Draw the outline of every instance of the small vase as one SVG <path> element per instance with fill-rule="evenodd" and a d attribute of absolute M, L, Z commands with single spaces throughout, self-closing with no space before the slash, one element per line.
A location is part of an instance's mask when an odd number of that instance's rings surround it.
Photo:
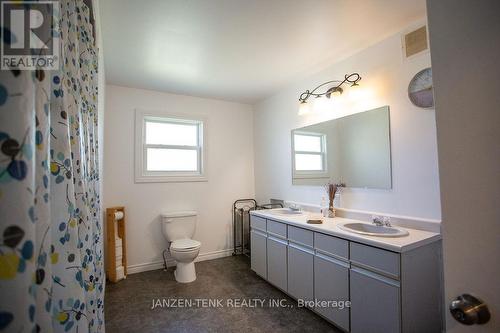
<path fill-rule="evenodd" d="M 328 217 L 330 218 L 334 218 L 336 213 L 336 211 L 333 206 L 330 206 L 328 210 Z"/>

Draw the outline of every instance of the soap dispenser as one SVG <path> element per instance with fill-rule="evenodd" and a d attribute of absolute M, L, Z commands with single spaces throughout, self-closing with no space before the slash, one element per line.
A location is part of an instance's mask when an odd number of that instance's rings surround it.
<path fill-rule="evenodd" d="M 323 218 L 328 216 L 328 208 L 326 203 L 326 199 L 325 196 L 323 196 L 321 201 L 320 208 L 320 212 Z"/>

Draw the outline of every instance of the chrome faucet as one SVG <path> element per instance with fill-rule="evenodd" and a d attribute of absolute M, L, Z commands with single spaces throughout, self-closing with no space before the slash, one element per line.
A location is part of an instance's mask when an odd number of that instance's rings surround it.
<path fill-rule="evenodd" d="M 372 218 L 372 223 L 377 226 L 384 226 L 391 227 L 390 218 L 391 217 L 385 216 L 379 216 L 373 215 Z"/>
<path fill-rule="evenodd" d="M 301 206 L 296 204 L 290 204 L 289 207 L 290 210 L 298 212 L 299 211 L 301 211 Z"/>

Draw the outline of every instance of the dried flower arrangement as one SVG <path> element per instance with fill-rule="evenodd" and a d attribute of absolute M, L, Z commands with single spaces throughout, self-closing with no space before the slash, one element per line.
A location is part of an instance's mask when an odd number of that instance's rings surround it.
<path fill-rule="evenodd" d="M 337 184 L 333 183 L 329 183 L 325 185 L 325 188 L 328 194 L 329 200 L 329 204 L 328 217 L 332 218 L 335 217 L 334 200 L 336 194 L 342 187 L 346 187 L 344 183 L 339 183 Z"/>

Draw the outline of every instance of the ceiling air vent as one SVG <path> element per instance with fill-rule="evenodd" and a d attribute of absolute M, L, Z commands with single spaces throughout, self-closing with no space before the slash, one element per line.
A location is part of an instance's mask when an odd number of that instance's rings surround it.
<path fill-rule="evenodd" d="M 407 33 L 403 37 L 403 46 L 405 58 L 408 58 L 419 53 L 428 49 L 427 30 L 425 25 L 417 29 Z"/>

